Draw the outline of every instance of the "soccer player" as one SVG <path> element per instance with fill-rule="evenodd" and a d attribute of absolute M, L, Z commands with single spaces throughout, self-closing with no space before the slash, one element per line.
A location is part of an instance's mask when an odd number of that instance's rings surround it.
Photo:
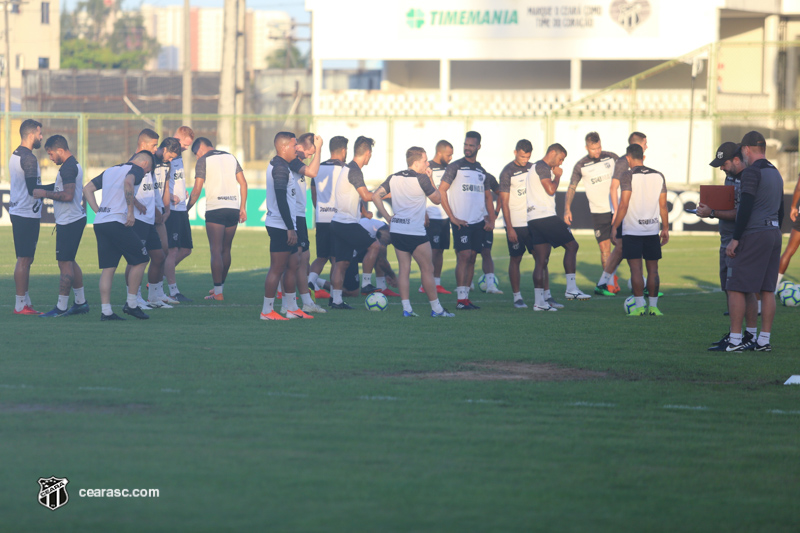
<path fill-rule="evenodd" d="M 246 222 L 247 183 L 240 164 L 234 156 L 221 150 L 216 150 L 210 140 L 200 136 L 192 145 L 192 151 L 197 157 L 194 186 L 186 207 L 188 211 L 195 205 L 205 184 L 206 187 L 206 210 L 205 214 L 206 230 L 210 248 L 212 277 L 214 286 L 213 292 L 204 299 L 220 301 L 224 300 L 223 288 L 231 263 L 231 248 L 238 224 Z"/>
<path fill-rule="evenodd" d="M 499 196 L 505 222 L 508 246 L 510 257 L 508 272 L 513 295 L 513 303 L 515 308 L 528 308 L 522 297 L 520 285 L 520 264 L 526 250 L 532 254 L 533 250 L 527 224 L 527 210 L 526 193 L 528 173 L 532 165 L 529 161 L 532 153 L 532 143 L 525 138 L 517 142 L 514 153 L 514 160 L 507 164 L 500 174 L 499 181 Z"/>
<path fill-rule="evenodd" d="M 565 210 L 564 219 L 568 226 L 572 224 L 572 215 L 571 208 L 578 184 L 583 181 L 593 222 L 594 232 L 601 254 L 601 265 L 605 268 L 607 260 L 611 252 L 610 233 L 613 220 L 612 206 L 610 195 L 612 176 L 618 156 L 611 152 L 603 151 L 599 133 L 590 131 L 585 137 L 585 144 L 587 155 L 582 158 L 575 164 L 565 200 Z"/>
<path fill-rule="evenodd" d="M 660 281 L 658 271 L 658 261 L 662 258 L 661 248 L 669 242 L 669 230 L 666 181 L 662 173 L 643 165 L 644 151 L 639 144 L 632 144 L 625 150 L 630 170 L 624 172 L 620 178 L 621 198 L 612 233 L 613 240 L 617 240 L 616 235 L 617 228 L 622 227 L 623 256 L 628 262 L 631 272 L 631 282 L 636 305 L 631 311 L 630 316 L 663 316 L 658 307 L 658 292 Z M 644 259 L 647 271 L 647 282 L 649 295 L 649 307 L 645 303 L 642 259 Z M 659 234 L 659 214 L 661 230 Z"/>
<path fill-rule="evenodd" d="M 93 226 L 97 242 L 99 266 L 102 270 L 99 284 L 101 301 L 101 321 L 124 320 L 113 312 L 111 306 L 111 292 L 114 274 L 122 256 L 126 258 L 127 263 L 133 267 L 129 274 L 129 286 L 126 303 L 123 307 L 123 312 L 139 319 L 150 318 L 138 306 L 136 293 L 134 288 L 140 286 L 149 256 L 133 229 L 135 221 L 134 188 L 154 166 L 153 155 L 147 151 L 141 151 L 127 163 L 109 168 L 84 186 L 83 193 L 87 202 L 96 214 Z M 95 191 L 103 189 L 102 203 L 98 206 L 95 196 Z"/>
<path fill-rule="evenodd" d="M 267 210 L 265 224 L 270 240 L 270 267 L 265 279 L 265 295 L 260 320 L 287 320 L 295 318 L 310 319 L 315 318 L 297 307 L 295 292 L 296 288 L 296 276 L 299 260 L 295 210 L 296 206 L 294 179 L 292 167 L 299 171 L 305 166 L 297 157 L 297 140 L 294 134 L 289 132 L 279 132 L 274 139 L 274 146 L 277 154 L 270 162 L 267 172 Z M 274 310 L 274 301 L 281 278 L 283 281 L 285 318 Z"/>
<path fill-rule="evenodd" d="M 800 216 L 798 216 L 798 205 L 800 202 L 800 178 L 795 187 L 792 199 L 790 211 L 790 218 L 793 224 L 788 243 L 780 259 L 779 270 L 776 287 L 777 291 L 783 279 L 785 273 L 790 263 L 791 259 L 800 245 Z"/>
<path fill-rule="evenodd" d="M 342 300 L 343 279 L 352 258 L 363 253 L 364 257 L 362 264 L 363 268 L 361 290 L 361 294 L 369 294 L 378 290 L 371 282 L 371 276 L 380 248 L 379 243 L 359 224 L 360 214 L 360 202 L 372 202 L 372 194 L 365 185 L 362 168 L 368 164 L 371 158 L 374 140 L 360 135 L 354 143 L 354 156 L 352 161 L 346 165 L 345 172 L 338 177 L 334 193 L 335 199 L 335 213 L 331 222 L 331 228 L 334 239 L 333 255 L 336 259 L 336 264 L 332 274 L 332 299 L 331 308 L 336 309 L 353 309 Z"/>
<path fill-rule="evenodd" d="M 324 294 L 324 279 L 320 284 L 319 277 L 326 263 L 330 260 L 332 265 L 331 274 L 335 264 L 335 258 L 332 254 L 333 242 L 333 236 L 331 232 L 331 221 L 335 212 L 335 187 L 340 176 L 347 173 L 346 164 L 348 139 L 341 136 L 335 136 L 329 141 L 330 159 L 321 164 L 316 177 L 311 180 L 311 185 L 312 202 L 315 208 L 316 224 L 316 258 L 310 267 L 308 280 L 310 289 L 316 290 L 316 298 L 330 297 L 330 294 Z"/>
<path fill-rule="evenodd" d="M 606 260 L 602 274 L 595 288 L 595 294 L 609 296 L 613 296 L 620 292 L 616 270 L 622 259 L 622 239 L 621 226 L 618 226 L 619 229 L 616 236 L 616 243 L 610 255 Z M 614 213 L 617 211 L 619 199 L 619 181 L 621 174 L 630 169 L 626 157 L 619 157 L 616 162 L 611 182 L 610 193 L 611 201 Z M 647 139 L 644 133 L 638 132 L 634 132 L 629 135 L 628 141 L 628 145 L 637 144 L 641 146 L 645 153 L 647 149 Z"/>
<path fill-rule="evenodd" d="M 441 204 L 452 224 L 455 251 L 457 256 L 456 276 L 457 284 L 457 310 L 473 310 L 480 309 L 469 300 L 469 291 L 473 279 L 476 256 L 482 249 L 487 232 L 493 232 L 495 223 L 495 210 L 491 192 L 485 185 L 488 174 L 476 159 L 480 147 L 481 137 L 478 132 L 470 131 L 466 134 L 463 148 L 464 157 L 449 164 L 443 174 L 439 188 L 441 195 Z"/>
<path fill-rule="evenodd" d="M 432 317 L 454 317 L 440 305 L 434 279 L 431 246 L 425 231 L 426 198 L 438 206 L 441 200 L 441 194 L 435 187 L 425 151 L 419 147 L 411 147 L 405 152 L 408 169 L 389 176 L 372 196 L 374 204 L 380 213 L 386 220 L 390 220 L 390 237 L 395 249 L 399 265 L 399 286 L 404 317 L 417 317 L 410 303 L 410 273 L 412 256 L 420 268 L 422 284 L 430 302 Z M 388 194 L 392 194 L 392 205 L 395 215 L 391 217 L 383 204 L 383 198 Z"/>
<path fill-rule="evenodd" d="M 745 313 L 747 293 L 761 293 L 762 310 L 761 331 L 752 349 L 765 352 L 771 351 L 770 336 L 776 307 L 774 293 L 777 281 L 782 240 L 780 227 L 784 216 L 783 195 L 783 180 L 779 172 L 765 157 L 766 143 L 764 136 L 755 130 L 744 135 L 741 144 L 741 149 L 745 164 L 749 165 L 741 174 L 741 196 L 732 240 L 728 245 L 726 252 L 733 260 L 728 271 L 727 289 L 729 294 L 731 332 L 726 350 L 733 353 L 751 348 L 743 343 L 742 324 Z"/>
<path fill-rule="evenodd" d="M 563 261 L 566 277 L 565 297 L 569 300 L 587 300 L 591 298 L 576 286 L 576 260 L 579 247 L 566 223 L 556 215 L 555 196 L 563 171 L 561 166 L 567 155 L 566 149 L 557 143 L 548 147 L 545 157 L 534 164 L 528 172 L 526 186 L 527 223 L 535 258 L 534 277 L 535 298 L 533 311 L 556 311 L 558 307 L 550 303 L 546 294 L 547 280 L 549 273 L 548 263 L 552 247 L 564 247 L 565 253 Z"/>
<path fill-rule="evenodd" d="M 394 280 L 394 286 L 397 286 L 396 277 L 387 259 L 386 254 L 388 245 L 392 243 L 388 225 L 379 219 L 362 217 L 358 223 L 370 234 L 370 236 L 378 241 L 380 246 L 380 251 L 374 268 L 379 282 L 381 275 Z M 364 254 L 359 254 L 352 259 L 344 276 L 343 289 L 342 293 L 344 297 L 356 297 L 360 295 L 361 277 L 359 266 L 364 257 Z"/>
<path fill-rule="evenodd" d="M 486 286 L 486 293 L 491 294 L 503 294 L 503 291 L 498 288 L 496 284 L 496 278 L 494 272 L 494 262 L 491 253 L 493 242 L 493 230 L 491 231 L 485 231 L 481 249 L 482 265 L 482 271 L 484 275 Z M 499 184 L 496 178 L 492 174 L 487 174 L 485 184 L 485 188 L 489 191 L 492 196 L 492 209 L 494 210 L 493 217 L 496 221 L 502 206 L 499 201 L 495 204 L 495 196 L 499 194 Z M 485 212 L 485 217 L 489 214 Z"/>
<path fill-rule="evenodd" d="M 719 218 L 719 229 L 721 242 L 719 262 L 720 270 L 720 283 L 722 291 L 726 293 L 726 303 L 728 299 L 726 287 L 729 266 L 732 258 L 727 257 L 726 249 L 732 237 L 735 228 L 736 212 L 740 200 L 741 188 L 741 173 L 746 167 L 738 144 L 731 142 L 727 142 L 720 145 L 710 166 L 722 169 L 725 173 L 725 185 L 733 186 L 735 190 L 735 208 L 731 210 L 724 210 L 716 211 L 701 203 L 697 205 L 696 215 L 701 218 Z M 746 306 L 745 319 L 747 326 L 742 342 L 752 345 L 757 335 L 757 327 L 758 307 L 756 298 L 754 294 L 748 293 L 746 297 Z M 729 332 L 723 336 L 721 340 L 713 344 L 707 351 L 726 351 L 729 338 Z"/>
<path fill-rule="evenodd" d="M 21 145 L 13 152 L 9 162 L 9 171 L 11 185 L 9 211 L 12 226 L 15 249 L 17 259 L 14 272 L 16 295 L 14 314 L 23 315 L 39 315 L 39 312 L 34 310 L 28 292 L 31 266 L 33 262 L 39 235 L 41 214 L 43 203 L 41 199 L 34 198 L 33 192 L 37 185 L 42 185 L 38 160 L 31 150 L 41 148 L 42 134 L 42 124 L 32 119 L 26 119 L 20 126 Z"/>
<path fill-rule="evenodd" d="M 434 269 L 434 280 L 439 294 L 452 294 L 442 286 L 441 278 L 444 251 L 450 248 L 450 222 L 446 213 L 442 207 L 428 200 L 426 212 L 426 233 L 431 244 Z M 452 144 L 445 140 L 440 140 L 436 146 L 436 153 L 434 157 L 429 163 L 435 185 L 438 189 L 446 167 L 452 160 L 454 151 Z M 426 292 L 421 285 L 418 289 L 420 293 Z"/>
<path fill-rule="evenodd" d="M 53 200 L 56 225 L 56 257 L 60 272 L 59 294 L 57 304 L 51 311 L 44 313 L 39 317 L 56 317 L 89 313 L 89 306 L 85 299 L 82 271 L 75 259 L 86 223 L 86 214 L 82 202 L 83 180 L 83 170 L 71 153 L 66 139 L 60 135 L 53 135 L 45 142 L 45 149 L 51 161 L 60 167 L 54 184 L 34 189 L 33 194 L 34 198 L 48 198 Z M 75 298 L 73 306 L 69 308 L 69 293 L 71 288 L 74 292 Z"/>
<path fill-rule="evenodd" d="M 187 196 L 186 189 L 185 172 L 182 157 L 179 156 L 171 161 L 168 190 L 165 191 L 165 196 L 168 200 L 170 205 L 170 214 L 165 223 L 168 240 L 168 253 L 164 268 L 171 297 L 180 302 L 190 302 L 193 300 L 181 294 L 178 288 L 176 278 L 176 266 L 192 253 L 193 245 L 191 229 L 186 203 Z M 194 141 L 194 132 L 189 126 L 181 126 L 177 129 L 174 137 L 179 141 L 182 152 L 191 147 Z"/>

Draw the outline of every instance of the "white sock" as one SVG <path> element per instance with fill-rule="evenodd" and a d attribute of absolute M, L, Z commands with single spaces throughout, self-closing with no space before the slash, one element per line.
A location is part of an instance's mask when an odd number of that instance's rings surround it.
<path fill-rule="evenodd" d="M 60 295 L 58 297 L 57 309 L 64 311 L 68 309 L 69 303 L 69 295 L 64 296 Z"/>
<path fill-rule="evenodd" d="M 304 305 L 313 305 L 314 303 L 313 299 L 311 297 L 310 293 L 301 293 L 300 295 L 302 301 Z"/>
<path fill-rule="evenodd" d="M 159 299 L 163 299 L 166 295 L 164 294 L 163 285 L 163 281 L 153 284 L 155 287 L 156 295 Z"/>
<path fill-rule="evenodd" d="M 362 276 L 361 287 L 365 287 L 370 284 L 371 284 L 371 279 L 372 275 L 370 272 L 369 274 L 365 273 Z"/>
<path fill-rule="evenodd" d="M 552 298 L 552 295 L 550 289 L 544 289 L 544 300 L 546 301 Z"/>
<path fill-rule="evenodd" d="M 534 290 L 535 298 L 534 302 L 535 306 L 542 307 L 546 307 L 547 305 L 544 296 L 544 289 L 535 288 Z"/>
<path fill-rule="evenodd" d="M 468 288 L 471 290 L 474 290 L 474 282 L 472 282 Z"/>
<path fill-rule="evenodd" d="M 221 285 L 215 285 L 214 288 L 214 293 L 215 295 L 219 295 L 223 294 L 223 286 Z"/>
<path fill-rule="evenodd" d="M 108 316 L 112 315 L 113 313 L 111 304 L 101 304 L 101 311 L 103 315 Z"/>
<path fill-rule="evenodd" d="M 496 279 L 494 273 L 487 273 L 489 274 L 485 274 L 485 278 L 487 286 L 495 286 L 496 284 Z"/>
<path fill-rule="evenodd" d="M 608 273 L 604 271 L 599 280 L 597 284 L 599 286 L 607 285 L 610 280 L 611 280 L 613 275 Z"/>
<path fill-rule="evenodd" d="M 444 310 L 438 298 L 434 300 L 429 301 L 431 302 L 430 303 L 432 311 L 438 314 L 441 314 Z"/>
<path fill-rule="evenodd" d="M 437 286 L 441 286 L 441 278 L 439 277 L 435 277 L 434 279 L 435 283 Z"/>
<path fill-rule="evenodd" d="M 32 308 L 32 303 L 28 291 L 26 291 L 24 297 L 25 306 L 26 305 L 31 306 Z"/>
<path fill-rule="evenodd" d="M 658 299 L 658 297 L 656 296 L 649 296 L 649 306 L 652 307 L 657 307 Z"/>
<path fill-rule="evenodd" d="M 271 313 L 274 309 L 274 298 L 269 298 L 265 297 L 264 300 L 262 308 L 262 314 L 267 314 Z"/>
<path fill-rule="evenodd" d="M 522 297 L 521 292 L 517 292 L 513 293 L 513 301 L 522 300 Z"/>
<path fill-rule="evenodd" d="M 566 274 L 566 287 L 568 292 L 575 292 L 579 290 L 576 283 L 576 274 Z"/>
<path fill-rule="evenodd" d="M 158 293 L 156 284 L 150 284 L 149 282 L 148 287 L 148 301 L 156 301 L 158 298 Z"/>
<path fill-rule="evenodd" d="M 81 288 L 73 288 L 74 297 L 74 303 L 79 305 L 84 303 L 86 302 L 84 292 L 84 287 L 79 287 Z"/>
<path fill-rule="evenodd" d="M 316 283 L 319 276 L 318 274 L 314 272 L 310 272 L 307 279 L 309 283 L 313 284 L 316 288 Z"/>
<path fill-rule="evenodd" d="M 21 296 L 17 295 L 16 297 L 15 306 L 15 311 L 20 312 L 22 311 L 26 304 L 25 301 L 25 295 Z"/>
<path fill-rule="evenodd" d="M 292 311 L 298 310 L 296 299 L 296 293 L 284 293 L 282 301 L 282 309 Z"/>
<path fill-rule="evenodd" d="M 282 285 L 282 281 L 279 281 L 278 288 L 277 286 L 277 291 L 278 293 L 282 293 L 283 292 Z"/>
<path fill-rule="evenodd" d="M 758 300 L 758 313 L 761 314 L 762 310 L 762 301 L 760 300 Z"/>
<path fill-rule="evenodd" d="M 410 303 L 410 300 L 403 300 L 401 301 L 403 308 L 403 310 L 408 312 L 412 312 L 413 310 Z"/>
<path fill-rule="evenodd" d="M 768 332 L 764 332 L 762 331 L 759 335 L 758 337 L 757 344 L 761 346 L 763 346 L 770 343 L 770 333 Z"/>
<path fill-rule="evenodd" d="M 460 286 L 459 285 L 456 289 L 457 297 L 458 300 L 463 300 L 467 298 L 467 294 L 466 287 Z"/>
<path fill-rule="evenodd" d="M 777 294 L 779 290 L 781 282 L 782 282 L 784 275 L 779 273 L 777 279 L 775 293 Z"/>
<path fill-rule="evenodd" d="M 136 294 L 127 293 L 127 303 L 129 308 L 137 308 L 138 306 L 138 299 Z"/>
<path fill-rule="evenodd" d="M 377 277 L 376 275 L 376 286 L 377 288 L 382 290 L 387 288 L 385 276 Z"/>
<path fill-rule="evenodd" d="M 177 283 L 173 284 L 168 284 L 168 287 L 170 292 L 170 296 L 174 296 L 178 294 L 180 292 L 178 288 Z"/>
<path fill-rule="evenodd" d="M 327 280 L 322 278 L 318 278 L 316 282 L 316 285 L 318 289 L 324 289 L 324 286 L 327 281 Z"/>
<path fill-rule="evenodd" d="M 747 333 L 748 331 L 755 339 L 757 336 L 757 328 L 753 327 L 755 328 L 746 328 Z"/>
<path fill-rule="evenodd" d="M 140 285 L 137 289 L 137 293 L 136 295 L 138 299 L 143 299 L 142 296 L 141 290 L 141 286 Z"/>
<path fill-rule="evenodd" d="M 740 345 L 742 342 L 742 337 L 743 337 L 742 333 L 735 333 L 731 332 L 729 336 L 729 340 L 730 344 L 735 345 L 733 346 Z"/>
<path fill-rule="evenodd" d="M 636 306 L 642 308 L 646 306 L 645 300 L 644 296 L 634 296 L 635 300 Z"/>
<path fill-rule="evenodd" d="M 339 304 L 343 303 L 342 296 L 342 290 L 337 290 L 333 289 L 331 292 L 334 304 Z"/>

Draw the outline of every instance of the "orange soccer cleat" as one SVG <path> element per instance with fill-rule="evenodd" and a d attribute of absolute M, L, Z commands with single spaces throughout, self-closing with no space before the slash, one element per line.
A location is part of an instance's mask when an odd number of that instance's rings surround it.
<path fill-rule="evenodd" d="M 294 319 L 298 318 L 303 319 L 311 319 L 315 318 L 311 315 L 306 313 L 300 309 L 290 311 L 286 311 L 285 315 L 287 319 Z"/>
<path fill-rule="evenodd" d="M 213 294 L 213 293 L 205 297 L 205 300 L 210 300 L 221 301 L 225 300 L 222 293 L 218 294 Z"/>
<path fill-rule="evenodd" d="M 272 320 L 280 320 L 284 321 L 289 320 L 289 319 L 282 316 L 277 312 L 273 310 L 270 313 L 266 314 L 262 312 L 260 315 L 260 319 L 265 321 Z"/>

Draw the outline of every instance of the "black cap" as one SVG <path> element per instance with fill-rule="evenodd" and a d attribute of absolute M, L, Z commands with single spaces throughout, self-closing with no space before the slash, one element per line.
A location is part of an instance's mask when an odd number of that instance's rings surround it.
<path fill-rule="evenodd" d="M 754 147 L 752 146 L 766 147 L 766 142 L 765 138 L 760 132 L 753 130 L 744 135 L 741 142 L 741 146 Z"/>
<path fill-rule="evenodd" d="M 719 146 L 714 159 L 710 164 L 710 166 L 717 168 L 726 162 L 736 157 L 741 157 L 740 150 L 740 145 L 732 142 L 726 142 Z"/>

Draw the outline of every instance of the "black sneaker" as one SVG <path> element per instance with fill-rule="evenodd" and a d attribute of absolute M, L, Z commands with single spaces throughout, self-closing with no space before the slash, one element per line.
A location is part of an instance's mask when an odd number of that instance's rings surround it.
<path fill-rule="evenodd" d="M 145 314 L 139 307 L 130 308 L 127 303 L 123 307 L 123 312 L 136 318 L 142 320 L 149 319 L 149 315 Z"/>
<path fill-rule="evenodd" d="M 330 306 L 333 309 L 350 310 L 354 309 L 345 302 L 343 302 L 339 304 L 333 303 L 331 303 Z"/>
<path fill-rule="evenodd" d="M 712 347 L 716 346 L 720 346 L 724 347 L 727 343 L 729 339 L 729 333 L 726 333 L 720 340 L 715 342 L 711 345 Z"/>
<path fill-rule="evenodd" d="M 751 351 L 755 348 L 756 342 L 756 336 L 746 331 L 743 336 L 742 342 L 745 346 L 745 351 Z"/>
<path fill-rule="evenodd" d="M 314 283 L 310 282 L 308 282 L 308 286 L 309 290 L 314 291 L 318 290 Z"/>
<path fill-rule="evenodd" d="M 181 293 L 176 293 L 175 295 L 171 295 L 170 297 L 182 303 L 189 303 L 193 302 L 193 300 L 185 296 Z"/>
<path fill-rule="evenodd" d="M 756 342 L 755 342 L 752 349 L 757 352 L 771 352 L 772 348 L 770 342 L 765 345 L 760 345 Z"/>
<path fill-rule="evenodd" d="M 68 310 L 60 310 L 57 306 L 52 309 L 53 310 L 37 315 L 41 318 L 53 318 L 65 316 L 68 312 Z"/>
<path fill-rule="evenodd" d="M 85 302 L 81 304 L 74 303 L 67 311 L 65 316 L 79 315 L 88 313 L 90 310 L 88 303 L 89 302 Z"/>
<path fill-rule="evenodd" d="M 127 320 L 124 318 L 119 316 L 114 313 L 110 315 L 105 315 L 101 313 L 101 321 L 122 321 Z"/>
<path fill-rule="evenodd" d="M 481 307 L 477 306 L 470 301 L 468 299 L 468 305 L 470 310 L 479 310 L 480 308 Z"/>
<path fill-rule="evenodd" d="M 330 297 L 328 302 L 328 306 L 331 307 L 333 306 L 333 299 L 334 298 Z"/>
<path fill-rule="evenodd" d="M 381 289 L 378 288 L 371 284 L 366 285 L 368 286 L 362 286 L 360 292 L 364 295 L 371 294 L 371 293 L 380 291 Z"/>
<path fill-rule="evenodd" d="M 729 352 L 742 352 L 746 351 L 750 349 L 749 345 L 748 345 L 743 342 L 734 346 L 729 340 L 726 344 L 724 351 Z"/>

